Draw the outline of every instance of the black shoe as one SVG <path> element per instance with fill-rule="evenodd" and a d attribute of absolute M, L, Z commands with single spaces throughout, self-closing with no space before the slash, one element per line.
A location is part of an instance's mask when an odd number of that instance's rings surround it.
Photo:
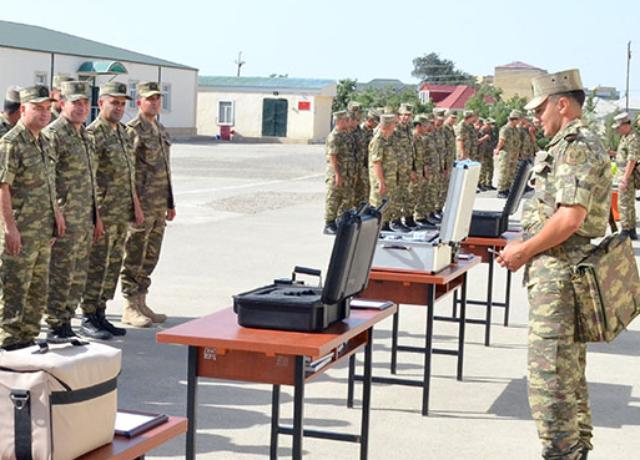
<path fill-rule="evenodd" d="M 126 335 L 127 331 L 125 328 L 121 328 L 114 325 L 106 318 L 105 309 L 100 309 L 96 311 L 96 315 L 102 327 L 102 329 L 107 331 L 114 336 L 122 336 Z"/>
<path fill-rule="evenodd" d="M 418 225 L 417 229 L 422 230 L 434 230 L 438 228 L 434 223 L 432 223 L 425 219 L 420 219 L 416 221 Z"/>
<path fill-rule="evenodd" d="M 580 458 L 580 460 L 588 460 L 589 449 L 585 447 L 582 450 Z"/>
<path fill-rule="evenodd" d="M 404 226 L 400 220 L 399 218 L 398 220 L 392 221 L 389 225 L 390 228 L 392 232 L 406 233 L 410 232 L 410 229 Z"/>
<path fill-rule="evenodd" d="M 389 222 L 384 222 L 381 228 L 381 231 L 388 231 L 386 232 L 392 231 L 390 227 Z"/>
<path fill-rule="evenodd" d="M 443 214 L 442 210 L 440 210 L 433 213 L 433 216 L 435 220 L 440 221 L 443 219 Z"/>
<path fill-rule="evenodd" d="M 442 219 L 441 215 L 440 215 L 437 213 L 433 212 L 428 216 L 428 220 L 432 222 L 433 223 L 440 223 Z"/>
<path fill-rule="evenodd" d="M 497 190 L 495 186 L 494 188 L 492 185 L 488 185 L 486 186 L 487 190 L 493 191 Z"/>
<path fill-rule="evenodd" d="M 504 191 L 499 191 L 497 195 L 497 198 L 505 199 L 509 197 L 508 196 L 509 193 L 510 192 L 502 190 Z"/>
<path fill-rule="evenodd" d="M 335 235 L 337 232 L 337 225 L 335 221 L 330 221 L 332 222 L 327 223 L 324 228 L 323 233 L 329 235 Z"/>
<path fill-rule="evenodd" d="M 52 328 L 47 332 L 46 337 L 47 341 L 55 344 L 62 343 L 66 343 L 73 339 L 77 339 L 79 338 L 75 333 L 71 327 L 71 323 L 66 323 L 60 326 Z"/>
<path fill-rule="evenodd" d="M 18 350 L 29 347 L 35 345 L 35 341 L 30 341 L 28 342 L 16 343 L 0 347 L 0 349 L 7 351 L 13 351 Z"/>
<path fill-rule="evenodd" d="M 623 230 L 619 233 L 623 236 L 628 236 L 631 240 L 636 241 L 638 240 L 638 236 L 636 230 L 634 229 L 632 230 Z"/>
<path fill-rule="evenodd" d="M 80 335 L 94 339 L 101 340 L 109 340 L 112 338 L 112 334 L 103 327 L 96 313 L 89 313 L 83 315 L 81 326 L 79 330 Z"/>
<path fill-rule="evenodd" d="M 403 221 L 403 225 L 408 228 L 412 229 L 417 227 L 418 225 L 412 216 L 408 217 L 404 217 Z"/>

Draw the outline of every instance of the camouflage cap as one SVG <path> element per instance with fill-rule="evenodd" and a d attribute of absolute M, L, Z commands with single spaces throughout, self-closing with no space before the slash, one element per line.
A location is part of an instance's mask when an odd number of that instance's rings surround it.
<path fill-rule="evenodd" d="M 89 99 L 89 86 L 87 82 L 81 81 L 66 81 L 61 84 L 61 94 L 65 100 L 72 102 L 82 99 Z"/>
<path fill-rule="evenodd" d="M 369 109 L 367 112 L 367 119 L 372 119 L 378 121 L 380 120 L 380 115 L 378 111 L 374 109 Z"/>
<path fill-rule="evenodd" d="M 412 104 L 406 103 L 402 103 L 398 111 L 399 114 L 412 114 L 414 110 L 414 106 Z"/>
<path fill-rule="evenodd" d="M 444 117 L 446 112 L 446 109 L 442 108 L 434 108 L 432 111 L 432 113 L 436 116 L 440 116 Z"/>
<path fill-rule="evenodd" d="M 631 119 L 630 115 L 626 112 L 624 112 L 619 114 L 614 117 L 614 123 L 612 124 L 612 128 L 618 128 L 622 125 L 626 123 L 631 123 Z"/>
<path fill-rule="evenodd" d="M 342 111 L 337 111 L 333 113 L 333 117 L 334 121 L 348 119 L 348 112 L 345 110 L 340 110 Z"/>
<path fill-rule="evenodd" d="M 347 105 L 347 110 L 351 112 L 358 112 L 362 111 L 362 106 L 359 102 L 355 101 L 349 101 Z"/>
<path fill-rule="evenodd" d="M 490 117 L 486 119 L 486 123 L 489 124 L 494 124 L 496 123 L 495 119 L 494 119 Z"/>
<path fill-rule="evenodd" d="M 146 82 L 141 82 L 136 85 L 136 90 L 139 97 L 146 98 L 151 97 L 155 95 L 160 95 L 162 94 L 159 83 L 152 81 Z"/>
<path fill-rule="evenodd" d="M 447 117 L 456 117 L 456 119 L 458 115 L 456 111 L 449 109 L 448 111 L 447 109 L 445 113 Z"/>
<path fill-rule="evenodd" d="M 100 97 L 104 96 L 123 97 L 130 100 L 131 98 L 127 92 L 127 86 L 125 83 L 114 81 L 110 81 L 100 86 L 99 93 Z"/>
<path fill-rule="evenodd" d="M 578 69 L 571 69 L 551 74 L 547 74 L 532 78 L 533 98 L 525 107 L 526 110 L 534 110 L 547 100 L 548 97 L 556 94 L 584 89 Z"/>
<path fill-rule="evenodd" d="M 433 119 L 432 115 L 428 114 L 419 114 L 414 117 L 414 119 L 413 123 L 416 124 L 426 125 L 432 123 Z"/>
<path fill-rule="evenodd" d="M 40 85 L 35 85 L 35 86 L 24 88 L 20 90 L 20 100 L 21 104 L 28 103 L 40 103 L 51 100 L 49 90 L 46 86 Z"/>
<path fill-rule="evenodd" d="M 62 83 L 69 81 L 73 81 L 73 78 L 70 77 L 65 75 L 59 74 L 55 74 L 53 78 L 52 86 L 52 90 L 60 90 L 62 87 Z"/>
<path fill-rule="evenodd" d="M 475 112 L 472 110 L 465 110 L 463 113 L 463 117 L 466 118 L 467 118 L 471 117 L 475 115 Z"/>
<path fill-rule="evenodd" d="M 383 111 L 384 114 L 393 114 L 395 113 L 393 107 L 388 105 L 386 106 L 384 106 Z"/>
<path fill-rule="evenodd" d="M 413 119 L 413 124 L 422 124 L 424 120 L 422 119 L 422 115 L 415 115 Z"/>
<path fill-rule="evenodd" d="M 10 103 L 19 104 L 20 102 L 20 89 L 22 89 L 18 86 L 9 86 L 6 91 L 5 96 L 5 101 Z"/>
<path fill-rule="evenodd" d="M 388 126 L 392 125 L 396 123 L 396 120 L 395 115 L 391 114 L 384 114 L 380 116 L 380 122 L 381 126 Z"/>
<path fill-rule="evenodd" d="M 512 110 L 509 115 L 509 120 L 522 118 L 522 113 L 518 110 Z"/>

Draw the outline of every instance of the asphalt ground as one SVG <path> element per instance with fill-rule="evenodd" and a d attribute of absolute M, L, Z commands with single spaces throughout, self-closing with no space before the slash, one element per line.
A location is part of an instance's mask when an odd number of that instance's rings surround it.
<path fill-rule="evenodd" d="M 123 349 L 123 368 L 119 383 L 119 407 L 184 416 L 186 409 L 186 372 L 187 358 L 186 347 L 156 344 L 155 335 L 159 330 L 232 306 L 232 295 L 272 282 L 273 278 L 288 276 L 294 264 L 326 269 L 333 241 L 322 234 L 325 190 L 323 147 L 313 145 L 177 143 L 172 147 L 173 178 L 177 205 L 177 220 L 168 224 L 160 262 L 153 276 L 148 304 L 171 317 L 164 326 L 147 329 L 129 329 L 127 337 L 110 342 Z M 373 386 L 369 455 L 370 459 L 539 459 L 540 447 L 526 398 L 527 303 L 520 272 L 513 277 L 512 306 L 509 327 L 503 327 L 502 309 L 494 309 L 491 347 L 483 346 L 484 326 L 469 324 L 467 328 L 463 382 L 455 381 L 456 358 L 437 354 L 432 359 L 431 408 L 429 417 L 420 416 L 421 389 L 377 384 Z M 590 346 L 587 369 L 595 429 L 594 446 L 590 459 L 633 459 L 640 451 L 640 321 L 611 344 Z M 207 380 L 199 385 L 197 455 L 198 459 L 267 459 L 269 450 L 271 386 Z M 356 387 L 356 409 L 345 408 L 347 367 L 342 364 L 306 387 L 305 427 L 359 433 L 360 420 L 359 401 L 361 386 Z M 307 459 L 358 459 L 359 445 L 305 438 L 303 448 Z M 401 306 L 400 342 L 418 346 L 423 345 L 425 309 L 418 306 Z M 391 340 L 391 319 L 377 326 L 374 337 L 374 375 L 387 375 Z M 457 325 L 437 321 L 434 332 L 434 347 L 456 347 Z M 487 275 L 486 264 L 469 271 L 469 298 L 484 298 Z M 421 378 L 422 356 L 400 353 L 398 370 L 402 377 Z M 149 458 L 184 458 L 186 437 L 182 436 L 149 453 Z M 292 388 L 285 387 L 281 398 L 283 423 L 290 423 L 293 403 Z M 484 193 L 477 200 L 476 208 L 499 209 L 504 202 Z M 496 269 L 496 299 L 501 301 L 506 277 L 503 269 Z M 122 306 L 120 293 L 107 309 L 111 319 L 118 320 Z M 291 439 L 281 435 L 279 455 L 283 458 L 291 457 Z M 451 296 L 436 304 L 436 314 L 451 314 Z M 468 317 L 484 317 L 484 307 L 468 306 Z"/>

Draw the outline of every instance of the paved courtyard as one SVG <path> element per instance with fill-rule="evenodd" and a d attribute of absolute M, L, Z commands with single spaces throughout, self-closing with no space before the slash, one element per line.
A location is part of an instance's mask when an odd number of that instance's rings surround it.
<path fill-rule="evenodd" d="M 189 143 L 176 143 L 171 151 L 178 218 L 168 225 L 165 242 L 148 300 L 153 307 L 170 315 L 166 328 L 232 305 L 232 295 L 270 282 L 273 278 L 288 276 L 295 264 L 326 269 L 333 240 L 322 234 L 324 202 L 324 151 L 322 146 Z M 484 326 L 468 324 L 463 382 L 455 381 L 456 358 L 437 354 L 432 361 L 431 413 L 427 418 L 420 415 L 421 392 L 418 388 L 373 385 L 369 459 L 421 459 L 490 460 L 539 458 L 539 445 L 526 400 L 526 298 L 519 272 L 513 280 L 511 321 L 509 327 L 502 326 L 502 310 L 495 308 L 490 348 L 483 345 Z M 589 460 L 633 459 L 640 453 L 640 320 L 612 345 L 589 346 L 588 373 L 595 428 L 595 449 Z M 198 459 L 265 459 L 269 453 L 270 386 L 204 380 L 199 387 L 197 454 Z M 119 407 L 184 415 L 186 408 L 186 347 L 155 344 L 157 328 L 130 331 L 125 339 L 112 342 L 124 350 L 123 370 L 119 382 Z M 346 408 L 346 365 L 333 369 L 306 388 L 305 427 L 359 432 L 360 410 Z M 305 459 L 358 459 L 358 445 L 305 438 Z M 400 339 L 404 344 L 423 345 L 425 308 L 408 306 L 401 309 Z M 391 319 L 377 327 L 374 342 L 374 374 L 387 374 L 390 347 Z M 435 323 L 434 347 L 455 347 L 457 327 L 449 323 Z M 482 264 L 469 273 L 469 298 L 484 298 L 487 268 Z M 399 354 L 399 374 L 412 378 L 421 377 L 421 355 Z M 184 458 L 183 436 L 150 453 L 149 458 Z M 292 388 L 283 388 L 281 415 L 285 422 L 292 417 Z M 476 208 L 498 209 L 503 202 L 489 196 L 480 196 Z M 281 435 L 280 457 L 290 457 L 290 438 Z M 119 296 L 107 311 L 117 319 L 123 304 Z M 436 313 L 450 313 L 450 296 L 437 304 Z M 485 307 L 469 306 L 468 317 L 482 317 Z M 504 287 L 505 271 L 497 269 L 496 284 Z M 503 291 L 500 287 L 494 295 L 502 301 Z"/>

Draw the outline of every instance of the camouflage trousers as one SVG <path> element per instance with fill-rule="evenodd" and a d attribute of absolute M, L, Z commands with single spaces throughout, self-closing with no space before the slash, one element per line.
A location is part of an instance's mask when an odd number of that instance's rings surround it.
<path fill-rule="evenodd" d="M 492 151 L 483 152 L 480 158 L 481 168 L 480 174 L 479 185 L 487 186 L 491 186 L 493 181 L 494 167 L 494 161 Z"/>
<path fill-rule="evenodd" d="M 437 192 L 436 209 L 437 211 L 441 211 L 443 208 L 447 197 L 449 181 L 451 172 L 451 169 L 444 171 L 439 172 L 441 177 L 439 183 L 439 187 Z"/>
<path fill-rule="evenodd" d="M 335 185 L 335 176 L 331 175 L 326 179 L 327 189 L 327 193 L 325 207 L 325 222 L 329 223 L 335 220 L 345 212 L 354 206 L 354 194 L 355 182 L 353 178 L 349 177 L 343 178 L 343 182 L 340 187 Z"/>
<path fill-rule="evenodd" d="M 533 418 L 536 423 L 538 434 L 543 446 L 543 455 L 545 459 L 569 460 L 580 459 L 580 450 L 585 447 L 591 449 L 592 426 L 585 373 L 586 361 L 586 344 L 574 342 L 575 316 L 575 298 L 573 288 L 568 277 L 565 279 L 541 281 L 528 286 L 528 296 L 530 305 L 528 342 L 529 402 Z M 532 279 L 537 274 L 531 272 Z"/>
<path fill-rule="evenodd" d="M 518 154 L 513 152 L 500 151 L 500 161 L 499 170 L 500 172 L 498 186 L 498 191 L 508 191 L 513 184 L 517 170 Z"/>
<path fill-rule="evenodd" d="M 140 294 L 146 294 L 151 283 L 150 277 L 158 262 L 166 224 L 164 215 L 153 216 L 145 214 L 145 222 L 141 225 L 130 224 L 125 244 L 125 256 L 121 276 L 122 289 L 123 295 L 127 298 Z"/>
<path fill-rule="evenodd" d="M 372 206 L 377 207 L 381 205 L 384 198 L 388 199 L 387 205 L 383 211 L 382 222 L 385 223 L 399 218 L 399 212 L 397 208 L 396 197 L 396 182 L 394 177 L 385 178 L 385 192 L 382 196 L 378 190 L 378 182 L 377 178 L 370 176 L 370 189 L 369 202 Z"/>
<path fill-rule="evenodd" d="M 363 202 L 368 202 L 369 196 L 369 175 L 367 167 L 363 167 L 360 173 L 357 177 L 355 182 L 354 203 L 355 207 L 359 206 Z"/>
<path fill-rule="evenodd" d="M 49 238 L 35 241 L 23 237 L 21 253 L 16 256 L 12 256 L 6 253 L 3 248 L 0 252 L 0 347 L 29 342 L 35 339 L 40 334 L 40 323 L 47 299 L 49 280 L 49 267 L 51 248 Z M 1 235 L 2 245 L 4 245 L 4 236 Z"/>
<path fill-rule="evenodd" d="M 106 302 L 114 298 L 119 275 L 122 267 L 126 235 L 127 236 L 128 223 L 105 225 L 105 235 L 97 242 L 92 245 L 89 257 L 89 269 L 81 306 L 84 313 L 95 313 L 97 309 L 106 309 Z"/>
<path fill-rule="evenodd" d="M 396 217 L 397 218 L 413 216 L 413 204 L 412 195 L 410 189 L 411 185 L 410 170 L 404 170 L 398 173 L 396 192 L 396 209 L 398 213 Z"/>
<path fill-rule="evenodd" d="M 634 230 L 636 227 L 635 194 L 636 190 L 634 176 L 632 175 L 625 191 L 618 190 L 618 199 L 620 219 L 621 230 Z"/>
<path fill-rule="evenodd" d="M 93 226 L 89 225 L 85 228 L 77 226 L 67 228 L 64 237 L 57 239 L 51 250 L 51 256 L 49 270 L 49 292 L 47 306 L 47 322 L 50 327 L 58 327 L 71 321 L 84 291 L 89 265 L 89 252 L 92 241 Z"/>
<path fill-rule="evenodd" d="M 429 216 L 429 214 L 436 211 L 442 179 L 438 174 L 430 174 L 428 178 L 424 178 L 423 183 L 422 203 L 419 203 L 419 207 L 416 207 L 414 215 L 415 218 L 424 218 Z"/>
<path fill-rule="evenodd" d="M 426 179 L 420 174 L 415 181 L 410 183 L 410 188 L 409 188 L 413 205 L 413 212 L 411 215 L 416 219 L 421 219 L 426 217 L 427 207 L 427 202 L 426 189 L 427 191 Z"/>

